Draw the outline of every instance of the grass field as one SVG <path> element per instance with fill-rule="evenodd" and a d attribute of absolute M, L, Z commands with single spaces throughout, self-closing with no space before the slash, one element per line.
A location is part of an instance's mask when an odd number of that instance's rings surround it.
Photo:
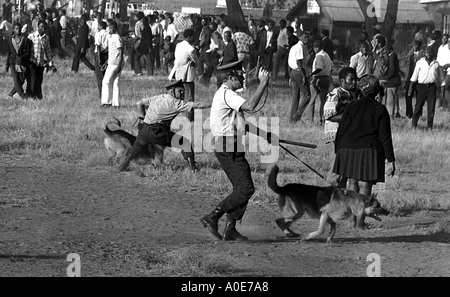
<path fill-rule="evenodd" d="M 107 121 L 115 116 L 122 121 L 124 129 L 136 135 L 136 130 L 130 128 L 138 115 L 135 106 L 136 100 L 165 92 L 163 87 L 167 82 L 167 77 L 158 72 L 156 77 L 134 77 L 128 65 L 121 78 L 121 109 L 106 109 L 101 107 L 99 96 L 93 72 L 89 72 L 83 64 L 78 75 L 70 73 L 70 61 L 56 61 L 58 73 L 46 75 L 43 88 L 44 99 L 40 101 L 8 99 L 7 94 L 12 86 L 12 78 L 8 75 L 1 76 L 0 115 L 0 153 L 24 154 L 43 159 L 59 158 L 74 163 L 82 163 L 88 166 L 107 166 L 107 156 L 103 144 L 103 129 Z M 397 162 L 397 175 L 393 178 L 387 178 L 386 184 L 379 184 L 375 188 L 381 200 L 390 210 L 399 215 L 417 210 L 430 209 L 448 209 L 450 205 L 450 192 L 447 187 L 450 176 L 450 112 L 437 111 L 434 131 L 422 129 L 412 130 L 408 118 L 394 119 L 392 125 L 394 145 Z M 288 120 L 291 98 L 287 82 L 280 80 L 271 83 L 267 105 L 256 116 L 279 117 L 281 138 L 317 144 L 318 149 L 291 148 L 299 157 L 322 173 L 328 172 L 334 148 L 324 144 L 323 130 L 320 126 L 308 127 L 298 124 L 290 124 Z M 159 169 L 155 170 L 150 166 L 144 170 L 155 183 L 162 187 L 182 187 L 188 189 L 197 188 L 210 193 L 215 200 L 230 192 L 230 184 L 212 153 L 197 153 L 197 160 L 200 164 L 201 172 L 195 175 L 189 171 L 180 154 L 166 150 L 166 162 L 174 166 L 174 171 Z M 279 165 L 281 169 L 280 183 L 291 182 L 302 182 L 321 185 L 326 185 L 322 180 L 296 160 L 280 151 Z M 253 199 L 263 202 L 275 200 L 275 196 L 267 187 L 267 172 L 272 164 L 259 164 L 259 154 L 249 153 L 248 158 L 253 170 L 256 192 Z M 196 85 L 196 101 L 211 101 L 216 87 L 212 83 L 210 89 Z M 401 110 L 404 115 L 404 98 L 401 98 Z M 208 118 L 209 110 L 205 110 L 204 118 Z M 110 174 L 119 174 L 113 167 Z M 426 126 L 423 118 L 419 125 Z M 5 65 L 3 56 L 0 65 Z"/>

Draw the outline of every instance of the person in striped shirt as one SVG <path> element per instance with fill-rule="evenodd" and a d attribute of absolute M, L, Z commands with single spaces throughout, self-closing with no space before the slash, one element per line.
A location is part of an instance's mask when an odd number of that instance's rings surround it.
<path fill-rule="evenodd" d="M 49 39 L 49 36 L 45 34 L 46 23 L 45 20 L 40 20 L 38 23 L 38 31 L 31 33 L 28 37 L 33 43 L 30 59 L 30 72 L 29 83 L 27 86 L 27 94 L 29 97 L 41 100 L 43 99 L 42 89 L 42 85 L 45 67 L 52 67 L 53 65 Z"/>

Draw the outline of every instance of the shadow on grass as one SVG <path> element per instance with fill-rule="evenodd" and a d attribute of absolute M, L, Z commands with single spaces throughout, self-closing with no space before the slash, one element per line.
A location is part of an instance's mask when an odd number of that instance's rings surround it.
<path fill-rule="evenodd" d="M 366 238 L 359 237 L 353 238 L 333 238 L 333 244 L 352 243 L 356 244 L 363 243 L 425 243 L 423 242 L 442 243 L 446 244 L 450 243 L 450 233 L 442 232 L 432 234 L 428 235 L 414 235 L 396 236 L 388 237 Z M 246 243 L 251 244 L 264 244 L 287 243 L 299 244 L 320 243 L 326 243 L 326 238 L 317 238 L 307 241 L 301 242 L 301 238 L 293 238 L 280 237 L 273 239 L 268 239 L 250 240 Z M 232 242 L 226 242 L 229 243 L 234 243 Z"/>
<path fill-rule="evenodd" d="M 397 236 L 389 237 L 367 238 L 353 238 L 337 239 L 333 242 L 340 243 L 368 243 L 366 242 L 373 243 L 422 243 L 426 242 L 441 243 L 446 243 L 446 244 L 450 243 L 450 233 L 442 232 L 426 235 L 413 235 Z"/>
<path fill-rule="evenodd" d="M 8 259 L 12 261 L 22 261 L 31 259 L 34 260 L 56 260 L 65 259 L 68 257 L 64 255 L 1 255 L 0 253 L 0 259 Z"/>

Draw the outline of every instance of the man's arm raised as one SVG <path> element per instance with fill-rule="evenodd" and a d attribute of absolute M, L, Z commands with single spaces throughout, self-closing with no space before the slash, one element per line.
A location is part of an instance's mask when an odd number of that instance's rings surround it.
<path fill-rule="evenodd" d="M 260 72 L 259 73 L 259 77 L 260 83 L 256 91 L 252 97 L 248 100 L 243 103 L 241 107 L 241 111 L 245 111 L 250 112 L 254 111 L 258 105 L 260 101 L 269 82 L 269 72 L 266 70 L 261 68 Z"/>

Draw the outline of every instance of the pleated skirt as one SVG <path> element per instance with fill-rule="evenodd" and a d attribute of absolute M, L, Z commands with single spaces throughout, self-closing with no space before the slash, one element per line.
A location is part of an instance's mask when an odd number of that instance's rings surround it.
<path fill-rule="evenodd" d="M 339 149 L 336 155 L 335 161 L 333 169 L 333 173 L 339 174 L 342 177 L 354 179 L 359 181 L 374 182 L 385 182 L 385 161 L 384 155 L 373 148 L 364 148 L 362 149 Z"/>

